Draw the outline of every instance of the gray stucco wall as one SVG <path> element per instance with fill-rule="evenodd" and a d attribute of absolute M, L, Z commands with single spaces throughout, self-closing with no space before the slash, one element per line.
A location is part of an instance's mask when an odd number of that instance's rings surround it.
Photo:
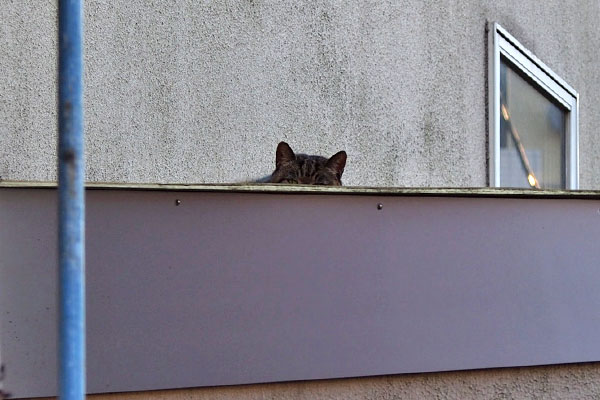
<path fill-rule="evenodd" d="M 88 397 L 95 400 L 226 400 L 230 399 L 243 400 L 264 400 L 269 399 L 292 400 L 333 399 L 356 400 L 362 399 L 373 400 L 464 400 L 481 399 L 500 400 L 517 399 L 550 400 L 597 400 L 600 392 L 600 370 L 595 364 L 581 364 L 530 368 L 500 369 L 460 372 L 388 376 L 353 379 L 297 382 L 243 386 L 221 387 L 180 390 L 101 395 Z"/>
<path fill-rule="evenodd" d="M 347 185 L 439 186 L 485 186 L 487 177 L 486 156 L 486 20 L 498 21 L 580 93 L 580 188 L 600 188 L 600 131 L 600 72 L 599 31 L 600 4 L 595 0 L 566 3 L 558 0 L 452 1 L 281 1 L 223 1 L 203 3 L 190 0 L 167 1 L 86 1 L 86 109 L 87 179 L 91 181 L 132 182 L 235 182 L 260 177 L 273 171 L 275 144 L 286 139 L 296 151 L 329 155 L 343 148 L 350 154 L 344 179 Z M 55 180 L 55 66 L 56 6 L 54 1 L 13 0 L 3 2 L 1 17 L 0 64 L 0 176 L 9 180 Z"/>

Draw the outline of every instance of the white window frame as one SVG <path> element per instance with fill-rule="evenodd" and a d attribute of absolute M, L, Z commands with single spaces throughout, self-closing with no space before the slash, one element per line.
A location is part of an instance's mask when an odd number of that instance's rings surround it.
<path fill-rule="evenodd" d="M 500 65 L 502 57 L 506 58 L 511 64 L 535 83 L 534 88 L 543 91 L 554 99 L 566 109 L 565 165 L 566 189 L 575 190 L 579 189 L 579 167 L 578 130 L 579 96 L 576 91 L 535 56 L 503 28 L 499 24 L 494 22 L 489 25 L 489 77 L 488 81 L 489 97 L 489 181 L 490 187 L 500 187 Z"/>

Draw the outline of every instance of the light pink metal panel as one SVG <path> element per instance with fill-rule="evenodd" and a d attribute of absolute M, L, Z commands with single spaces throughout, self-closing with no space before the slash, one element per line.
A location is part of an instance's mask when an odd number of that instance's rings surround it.
<path fill-rule="evenodd" d="M 87 192 L 88 382 L 90 392 L 125 391 L 464 369 L 533 365 L 600 360 L 600 324 L 599 257 L 600 217 L 598 200 L 263 194 L 95 190 Z M 1 195 L 2 250 L 1 280 L 3 358 L 9 366 L 6 389 L 23 396 L 54 394 L 54 272 L 54 192 L 50 190 L 2 190 Z M 14 317 L 12 334 L 4 334 L 8 311 Z M 36 381 L 24 374 L 36 372 Z"/>

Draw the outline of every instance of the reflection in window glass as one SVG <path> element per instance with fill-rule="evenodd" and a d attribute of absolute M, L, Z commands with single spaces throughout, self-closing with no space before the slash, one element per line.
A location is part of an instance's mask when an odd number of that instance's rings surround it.
<path fill-rule="evenodd" d="M 565 157 L 566 137 L 566 111 L 550 100 L 534 87 L 532 83 L 521 76 L 502 58 L 500 73 L 500 186 L 507 187 L 552 189 L 566 188 Z"/>

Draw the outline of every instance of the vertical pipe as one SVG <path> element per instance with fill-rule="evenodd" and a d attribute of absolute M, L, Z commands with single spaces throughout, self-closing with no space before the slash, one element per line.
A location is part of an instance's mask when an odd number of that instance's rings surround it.
<path fill-rule="evenodd" d="M 83 0 L 58 0 L 58 41 L 59 47 L 58 66 L 58 162 L 59 200 L 59 375 L 58 382 L 60 399 L 82 400 L 85 395 L 85 321 L 84 214 L 84 154 L 82 89 L 83 89 L 82 35 L 83 31 Z"/>

